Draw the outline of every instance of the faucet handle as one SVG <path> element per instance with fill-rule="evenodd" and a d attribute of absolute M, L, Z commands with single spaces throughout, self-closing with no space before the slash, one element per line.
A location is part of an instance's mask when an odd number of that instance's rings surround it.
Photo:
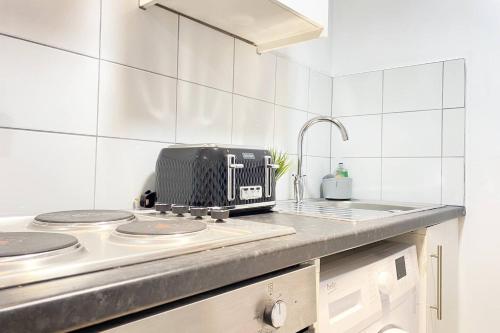
<path fill-rule="evenodd" d="M 298 174 L 294 173 L 293 172 L 292 177 L 293 177 L 297 179 L 298 179 Z M 306 174 L 302 174 L 301 178 L 303 178 L 307 176 Z"/>

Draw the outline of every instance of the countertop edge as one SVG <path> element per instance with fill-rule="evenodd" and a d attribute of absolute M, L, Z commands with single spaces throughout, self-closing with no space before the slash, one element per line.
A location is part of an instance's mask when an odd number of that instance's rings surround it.
<path fill-rule="evenodd" d="M 20 290 L 13 288 L 0 290 L 0 323 L 4 330 L 20 330 L 45 331 L 76 329 L 90 324 L 97 323 L 212 290 L 310 260 L 368 244 L 466 215 L 465 208 L 460 206 L 445 206 L 440 208 L 387 218 L 379 221 L 375 220 L 361 232 L 341 233 L 328 237 L 308 240 L 284 236 L 281 242 L 271 239 L 208 251 L 204 251 L 204 262 L 194 266 L 193 258 L 203 252 L 175 257 L 176 265 L 172 266 L 168 263 L 172 258 L 118 268 L 19 287 L 24 289 L 22 299 L 16 299 L 17 305 L 1 302 Z M 265 215 L 254 215 L 239 218 L 260 221 Z M 255 247 L 260 244 L 265 244 L 261 250 Z M 76 309 L 87 309 L 75 314 Z M 95 280 L 101 281 L 96 288 Z M 231 268 L 228 274 L 228 264 Z M 286 217 L 291 219 L 297 216 Z"/>

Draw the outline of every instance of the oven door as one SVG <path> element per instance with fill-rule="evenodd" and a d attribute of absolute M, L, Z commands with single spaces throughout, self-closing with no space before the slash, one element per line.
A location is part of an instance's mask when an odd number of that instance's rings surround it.
<path fill-rule="evenodd" d="M 172 305 L 162 306 L 97 326 L 99 332 L 141 333 L 148 332 L 239 333 L 293 332 L 297 332 L 313 325 L 316 321 L 316 270 L 314 265 L 308 264 L 270 274 L 211 292 L 190 298 Z"/>

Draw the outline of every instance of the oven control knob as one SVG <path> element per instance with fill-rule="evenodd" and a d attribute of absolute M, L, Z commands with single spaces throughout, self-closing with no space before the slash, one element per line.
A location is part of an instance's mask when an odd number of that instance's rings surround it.
<path fill-rule="evenodd" d="M 173 205 L 171 208 L 173 213 L 178 215 L 179 216 L 183 216 L 183 214 L 188 213 L 189 209 L 189 207 L 188 206 L 180 205 Z"/>
<path fill-rule="evenodd" d="M 271 305 L 266 307 L 263 318 L 265 323 L 275 328 L 279 328 L 284 326 L 286 320 L 287 314 L 287 307 L 285 302 L 281 300 L 278 300 Z"/>
<path fill-rule="evenodd" d="M 207 215 L 208 213 L 208 208 L 204 207 L 192 207 L 191 206 L 190 211 L 191 216 L 198 218 L 202 218 L 202 217 Z"/>
<path fill-rule="evenodd" d="M 165 213 L 170 210 L 171 210 L 171 206 L 170 204 L 160 203 L 156 203 L 155 206 L 155 210 L 161 213 Z"/>
<path fill-rule="evenodd" d="M 215 209 L 211 210 L 211 217 L 217 221 L 215 222 L 221 222 L 225 219 L 229 218 L 229 210 L 225 209 Z"/>

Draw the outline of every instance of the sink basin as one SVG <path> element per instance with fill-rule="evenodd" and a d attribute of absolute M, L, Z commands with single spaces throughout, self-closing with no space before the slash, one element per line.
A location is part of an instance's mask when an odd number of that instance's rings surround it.
<path fill-rule="evenodd" d="M 349 221 L 364 221 L 405 214 L 442 207 L 442 205 L 428 204 L 400 203 L 377 201 L 363 201 L 359 200 L 341 201 L 335 201 L 323 199 L 308 199 L 299 204 L 292 200 L 286 201 L 278 201 L 274 210 L 279 212 L 284 213 L 331 219 Z"/>

